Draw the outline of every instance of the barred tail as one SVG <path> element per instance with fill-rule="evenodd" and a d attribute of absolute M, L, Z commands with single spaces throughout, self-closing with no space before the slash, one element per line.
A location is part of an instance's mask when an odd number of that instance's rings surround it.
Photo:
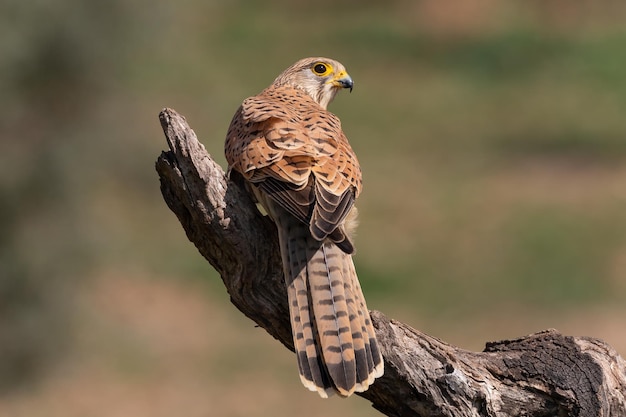
<path fill-rule="evenodd" d="M 355 392 L 364 392 L 383 371 L 383 362 L 378 347 L 374 331 L 351 257 L 330 241 L 321 242 L 311 237 L 307 226 L 290 216 L 277 221 L 288 294 L 292 328 L 301 379 L 305 387 L 326 397 L 336 391 L 343 396 L 348 396 Z"/>

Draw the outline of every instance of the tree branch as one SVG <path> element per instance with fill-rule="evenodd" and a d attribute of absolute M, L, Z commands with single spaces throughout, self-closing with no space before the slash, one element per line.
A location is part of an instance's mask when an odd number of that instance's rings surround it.
<path fill-rule="evenodd" d="M 454 347 L 373 310 L 372 317 L 385 362 L 385 374 L 367 391 L 359 395 L 370 400 L 375 408 L 389 416 L 456 416 L 573 416 L 626 416 L 626 362 L 609 346 L 598 339 L 565 336 L 553 329 L 512 340 L 488 343 L 483 352 L 471 352 Z M 162 153 L 156 163 L 164 199 L 181 223 L 189 239 L 220 274 L 234 305 L 288 348 L 293 350 L 286 291 L 283 277 L 275 227 L 271 221 L 261 215 L 242 187 L 240 179 L 235 175 L 229 180 L 221 168 L 211 158 L 183 117 L 170 109 L 164 109 L 159 116 L 170 151 Z"/>

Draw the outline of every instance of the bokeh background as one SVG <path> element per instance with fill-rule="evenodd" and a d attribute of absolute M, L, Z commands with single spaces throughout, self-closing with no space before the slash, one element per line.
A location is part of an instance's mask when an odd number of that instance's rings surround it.
<path fill-rule="evenodd" d="M 0 415 L 21 417 L 210 416 L 378 416 L 363 398 L 321 400 L 300 386 L 293 355 L 234 309 L 215 271 L 199 255 L 161 199 L 154 161 L 166 146 L 156 114 L 166 105 L 184 114 L 212 156 L 223 164 L 223 139 L 231 117 L 241 100 L 260 91 L 291 63 L 304 56 L 323 55 L 342 60 L 357 83 L 353 94 L 340 94 L 330 108 L 339 116 L 365 171 L 356 264 L 370 306 L 457 346 L 480 351 L 485 343 L 554 327 L 567 334 L 599 337 L 626 354 L 626 3 L 618 1 L 519 0 L 382 1 L 210 1 L 188 0 L 32 1 L 4 0 L 0 6 Z"/>

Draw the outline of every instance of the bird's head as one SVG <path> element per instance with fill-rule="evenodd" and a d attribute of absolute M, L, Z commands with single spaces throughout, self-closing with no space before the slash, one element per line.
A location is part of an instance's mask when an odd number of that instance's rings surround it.
<path fill-rule="evenodd" d="M 303 90 L 316 102 L 323 108 L 326 109 L 329 103 L 332 101 L 339 90 L 345 88 L 352 90 L 354 84 L 352 79 L 348 74 L 344 66 L 339 62 L 332 59 L 320 57 L 312 57 L 300 60 L 288 68 L 280 75 L 276 79 L 273 84 L 275 86 L 288 85 Z"/>

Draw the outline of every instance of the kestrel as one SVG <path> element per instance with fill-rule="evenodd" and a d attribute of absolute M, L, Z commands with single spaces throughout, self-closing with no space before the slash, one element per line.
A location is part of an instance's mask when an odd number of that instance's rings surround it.
<path fill-rule="evenodd" d="M 245 99 L 233 118 L 226 137 L 225 152 L 229 167 L 243 176 L 249 191 L 277 225 L 284 272 L 287 288 L 294 345 L 303 386 L 325 397 L 335 392 L 343 396 L 365 391 L 383 372 L 383 361 L 352 259 L 354 248 L 350 235 L 356 227 L 356 209 L 354 205 L 362 186 L 360 166 L 337 117 L 325 109 L 341 88 L 353 88 L 353 81 L 341 63 L 327 58 L 316 57 L 302 59 L 288 68 L 258 95 Z"/>

